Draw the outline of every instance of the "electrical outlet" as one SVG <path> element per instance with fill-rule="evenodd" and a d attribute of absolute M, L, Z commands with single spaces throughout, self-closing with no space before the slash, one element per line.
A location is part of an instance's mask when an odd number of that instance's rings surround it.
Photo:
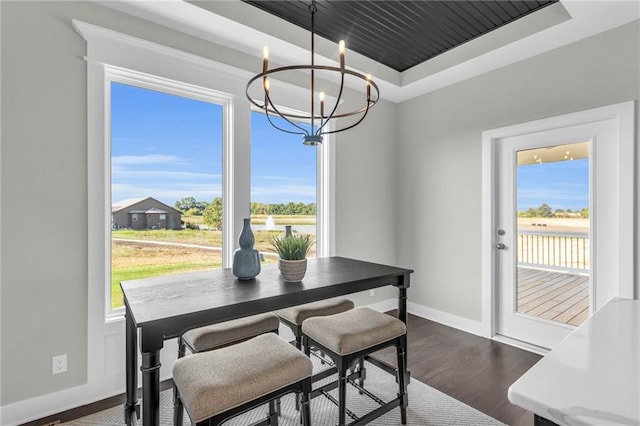
<path fill-rule="evenodd" d="M 67 371 L 67 354 L 63 354 L 63 355 L 54 356 L 52 359 L 52 374 L 56 374 L 63 373 Z"/>
<path fill-rule="evenodd" d="M 369 294 L 371 295 L 369 296 L 373 296 L 375 295 L 375 291 L 374 289 L 370 289 Z"/>

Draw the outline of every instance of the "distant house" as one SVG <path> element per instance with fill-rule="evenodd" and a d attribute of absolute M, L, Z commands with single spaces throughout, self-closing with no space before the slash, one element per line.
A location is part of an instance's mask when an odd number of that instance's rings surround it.
<path fill-rule="evenodd" d="M 117 229 L 124 228 L 128 228 L 136 230 L 149 229 L 170 229 L 177 230 L 181 229 L 181 212 L 151 197 L 146 198 L 128 199 L 112 204 L 112 228 Z"/>

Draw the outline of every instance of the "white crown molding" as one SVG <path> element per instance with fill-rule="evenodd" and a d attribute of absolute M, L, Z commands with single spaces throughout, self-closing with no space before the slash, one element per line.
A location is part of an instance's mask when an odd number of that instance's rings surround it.
<path fill-rule="evenodd" d="M 400 73 L 354 52 L 348 52 L 348 66 L 362 72 L 370 72 L 380 87 L 382 98 L 394 102 L 401 102 L 540 54 L 614 28 L 640 18 L 640 3 L 636 0 L 606 1 L 563 0 L 558 3 L 463 45 L 415 67 Z M 226 46 L 244 53 L 259 56 L 263 45 L 270 45 L 270 55 L 279 63 L 295 63 L 308 59 L 308 33 L 300 28 L 237 0 L 203 2 L 200 7 L 182 0 L 144 1 L 116 1 L 94 0 L 99 4 L 184 33 Z M 318 37 L 316 51 L 319 63 L 336 64 L 335 44 Z M 541 15 L 546 24 L 539 21 Z M 246 70 L 253 74 L 256 70 Z"/>

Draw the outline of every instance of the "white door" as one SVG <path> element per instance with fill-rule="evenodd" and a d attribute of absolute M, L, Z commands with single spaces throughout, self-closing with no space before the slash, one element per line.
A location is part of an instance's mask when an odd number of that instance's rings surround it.
<path fill-rule="evenodd" d="M 617 294 L 618 278 L 617 263 L 610 257 L 615 255 L 618 235 L 617 146 L 617 124 L 614 119 L 527 133 L 496 140 L 496 172 L 497 192 L 494 225 L 494 250 L 496 266 L 496 332 L 505 337 L 543 348 L 551 349 L 605 303 Z"/>

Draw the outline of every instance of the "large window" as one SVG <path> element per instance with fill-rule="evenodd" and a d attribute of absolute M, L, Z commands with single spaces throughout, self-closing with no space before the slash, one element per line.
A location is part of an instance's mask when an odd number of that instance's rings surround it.
<path fill-rule="evenodd" d="M 256 239 L 256 247 L 265 254 L 265 260 L 268 262 L 276 260 L 275 253 L 269 252 L 269 242 L 274 235 L 284 232 L 286 226 L 291 226 L 292 232 L 316 235 L 317 195 L 317 148 L 303 145 L 300 136 L 281 132 L 270 125 L 265 114 L 258 112 L 252 112 L 251 119 L 251 210 L 252 226 Z M 316 247 L 312 246 L 308 257 L 316 257 Z M 284 120 L 272 117 L 281 127 L 285 127 Z"/>
<path fill-rule="evenodd" d="M 87 219 L 88 333 L 87 380 L 97 394 L 112 394 L 121 388 L 122 375 L 118 359 L 123 353 L 123 311 L 111 290 L 120 288 L 111 277 L 112 232 L 118 231 L 112 212 L 113 204 L 129 198 L 152 197 L 176 210 L 175 201 L 183 201 L 178 210 L 187 212 L 193 208 L 200 209 L 197 203 L 204 201 L 214 205 L 212 220 L 222 216 L 221 240 L 205 254 L 208 262 L 221 251 L 222 267 L 231 267 L 233 253 L 244 218 L 248 217 L 251 200 L 251 154 L 250 150 L 251 112 L 245 98 L 246 72 L 223 63 L 74 20 L 72 25 L 87 41 Z M 119 151 L 117 135 L 111 115 L 117 121 L 117 111 L 112 111 L 112 84 L 148 90 L 162 98 L 166 95 L 177 96 L 181 102 L 201 101 L 221 111 L 221 116 L 207 116 L 206 123 L 215 123 L 210 132 L 217 137 L 221 134 L 222 148 L 215 148 L 216 163 L 212 169 L 199 170 L 186 161 L 196 148 L 189 148 L 188 140 L 175 134 L 178 143 L 176 151 L 131 153 Z M 329 255 L 330 226 L 331 208 L 330 142 L 310 152 L 318 153 L 317 214 L 318 255 Z M 174 161 L 166 161 L 173 178 L 168 181 L 157 176 L 148 180 L 147 188 L 162 187 L 163 191 L 132 193 L 118 192 L 139 180 L 130 178 L 151 174 L 139 160 L 124 167 L 127 155 L 148 156 L 153 154 L 173 156 Z M 151 205 L 143 213 L 131 212 L 138 218 L 137 222 L 148 221 L 152 228 L 156 235 L 166 231 L 152 227 L 170 227 L 172 209 L 155 207 L 167 213 L 155 211 Z M 197 181 L 189 181 L 186 189 L 170 186 L 179 182 L 186 183 L 186 177 L 200 174 L 217 175 L 219 179 L 206 184 L 221 188 L 222 200 L 217 192 L 203 193 Z M 305 108 L 308 92 L 292 89 L 286 98 L 292 108 Z M 128 115 L 138 117 L 141 125 L 158 104 L 126 111 Z M 176 107 L 155 123 L 159 125 L 182 124 L 172 119 L 183 110 Z M 186 136 L 195 114 L 185 117 Z M 181 221 L 193 223 L 195 215 L 181 215 Z M 172 233 L 183 235 L 190 234 L 183 229 Z M 208 235 L 221 234 L 208 228 Z M 198 151 L 200 158 L 209 155 Z M 164 246 L 169 242 L 159 241 Z"/>
<path fill-rule="evenodd" d="M 222 175 L 223 109 L 222 105 L 180 95 L 112 81 L 110 85 L 111 93 L 111 139 L 111 310 L 123 307 L 120 281 L 212 268 L 222 267 Z"/>

